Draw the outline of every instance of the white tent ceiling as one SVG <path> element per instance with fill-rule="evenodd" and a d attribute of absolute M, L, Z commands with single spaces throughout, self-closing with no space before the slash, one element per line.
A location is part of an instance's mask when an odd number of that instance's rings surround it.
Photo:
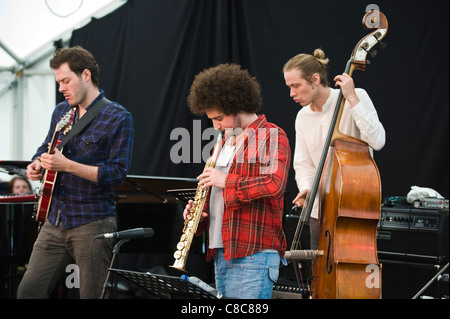
<path fill-rule="evenodd" d="M 0 160 L 30 160 L 36 149 L 42 142 L 48 129 L 50 115 L 56 103 L 55 82 L 53 73 L 48 63 L 55 49 L 53 42 L 61 39 L 66 46 L 74 30 L 81 27 L 90 22 L 92 18 L 100 18 L 126 3 L 126 0 L 0 0 L 0 126 L 2 130 L 2 137 L 0 141 Z"/>
<path fill-rule="evenodd" d="M 61 39 L 65 40 L 69 39 L 72 30 L 80 27 L 89 22 L 92 17 L 99 18 L 109 13 L 125 3 L 127 0 L 0 0 L 0 70 L 13 69 L 18 65 L 25 66 L 31 63 L 52 48 L 52 43 L 56 40 Z"/>

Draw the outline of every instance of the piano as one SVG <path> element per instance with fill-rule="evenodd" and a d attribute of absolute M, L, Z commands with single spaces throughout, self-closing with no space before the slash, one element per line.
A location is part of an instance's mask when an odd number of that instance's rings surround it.
<path fill-rule="evenodd" d="M 30 256 L 33 244 L 37 236 L 37 228 L 33 218 L 34 206 L 38 200 L 34 194 L 23 195 L 5 194 L 0 196 L 0 294 L 0 298 L 15 298 L 16 289 L 24 272 Z"/>
<path fill-rule="evenodd" d="M 36 195 L 37 194 L 0 194 L 0 203 L 31 203 L 39 201 Z"/>
<path fill-rule="evenodd" d="M 7 181 L 0 183 L 0 299 L 11 298 L 15 298 L 16 288 L 26 267 L 36 235 L 37 230 L 32 219 L 33 208 L 38 198 L 33 194 L 22 194 L 18 195 L 5 193 L 6 191 Z M 27 161 L 0 161 L 0 172 L 9 175 L 16 175 L 25 176 L 26 166 L 31 162 Z"/>

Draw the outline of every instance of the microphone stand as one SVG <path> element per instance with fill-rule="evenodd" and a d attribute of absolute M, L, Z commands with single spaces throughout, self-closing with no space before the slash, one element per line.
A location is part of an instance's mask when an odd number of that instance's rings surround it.
<path fill-rule="evenodd" d="M 131 239 L 121 239 L 115 246 L 113 250 L 113 254 L 109 268 L 112 268 L 115 261 L 116 257 L 119 252 L 121 246 L 130 240 Z M 111 284 L 109 284 L 109 279 L 112 271 L 108 270 L 106 279 L 105 280 L 100 298 L 100 299 L 104 299 L 105 298 L 106 290 L 111 287 Z"/>
<path fill-rule="evenodd" d="M 415 296 L 414 295 L 412 299 L 416 299 L 432 284 L 439 276 L 440 275 L 449 267 L 449 263 L 448 263 L 430 280 Z"/>

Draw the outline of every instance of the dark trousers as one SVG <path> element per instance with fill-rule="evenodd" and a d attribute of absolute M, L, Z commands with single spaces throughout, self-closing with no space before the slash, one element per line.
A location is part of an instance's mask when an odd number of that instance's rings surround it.
<path fill-rule="evenodd" d="M 65 271 L 68 275 L 65 284 L 67 288 L 76 288 L 79 283 L 80 299 L 92 299 L 100 297 L 111 259 L 115 239 L 102 239 L 93 241 L 91 254 L 91 242 L 94 237 L 100 234 L 118 231 L 115 216 L 110 216 L 82 226 L 69 229 L 53 226 L 49 222 L 45 222 L 34 245 L 27 269 L 18 288 L 17 299 L 44 299 L 48 298 Z"/>

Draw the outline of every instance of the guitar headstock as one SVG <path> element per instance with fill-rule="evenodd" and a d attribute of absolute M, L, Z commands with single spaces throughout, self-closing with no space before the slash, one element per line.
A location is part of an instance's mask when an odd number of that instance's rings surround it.
<path fill-rule="evenodd" d="M 388 22 L 386 16 L 378 10 L 369 7 L 365 10 L 371 9 L 364 16 L 362 21 L 364 28 L 372 31 L 359 41 L 357 45 L 355 46 L 352 57 L 352 63 L 354 67 L 363 70 L 365 70 L 366 63 L 369 64 L 369 61 L 367 59 L 367 54 L 371 54 L 373 58 L 377 52 L 372 50 L 379 42 L 382 48 L 386 45 L 380 41 L 386 36 L 388 28 Z"/>
<path fill-rule="evenodd" d="M 61 132 L 65 135 L 71 130 L 72 126 L 71 124 L 73 119 L 74 113 L 74 109 L 71 109 L 71 110 L 64 114 L 61 119 L 57 124 L 55 129 L 57 132 Z"/>

